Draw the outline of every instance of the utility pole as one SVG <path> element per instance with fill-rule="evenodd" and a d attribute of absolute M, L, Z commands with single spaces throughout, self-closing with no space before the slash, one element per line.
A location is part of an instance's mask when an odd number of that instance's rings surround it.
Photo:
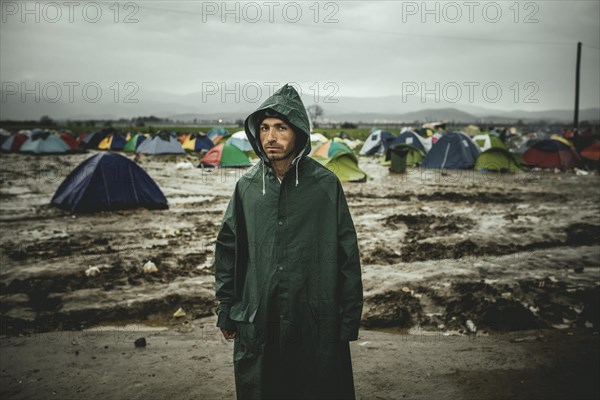
<path fill-rule="evenodd" d="M 581 57 L 581 53 L 582 43 L 578 41 L 577 49 L 576 72 L 575 97 L 574 123 L 573 125 L 574 129 L 574 133 L 577 137 L 579 134 L 579 105 L 580 83 L 580 75 Z"/>

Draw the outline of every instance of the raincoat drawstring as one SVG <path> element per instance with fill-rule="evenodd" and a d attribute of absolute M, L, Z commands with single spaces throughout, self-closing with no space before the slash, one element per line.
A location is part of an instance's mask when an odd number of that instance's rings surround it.
<path fill-rule="evenodd" d="M 262 184 L 263 182 L 262 192 L 263 196 L 264 196 L 266 192 L 265 187 L 265 163 L 263 159 L 262 166 Z"/>

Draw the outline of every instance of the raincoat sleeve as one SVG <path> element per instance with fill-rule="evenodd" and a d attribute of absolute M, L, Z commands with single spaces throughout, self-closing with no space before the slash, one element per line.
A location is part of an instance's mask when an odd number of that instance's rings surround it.
<path fill-rule="evenodd" d="M 363 292 L 361 276 L 361 268 L 356 231 L 351 217 L 342 187 L 339 184 L 338 199 L 338 252 L 341 318 L 340 337 L 340 341 L 352 341 L 357 340 L 363 305 Z"/>
<path fill-rule="evenodd" d="M 236 219 L 237 197 L 237 185 L 225 213 L 221 227 L 217 237 L 215 252 L 215 279 L 216 297 L 219 302 L 217 309 L 217 327 L 223 328 L 230 331 L 235 331 L 235 323 L 229 318 L 230 308 L 234 301 L 235 272 L 236 258 L 236 233 L 237 223 Z"/>

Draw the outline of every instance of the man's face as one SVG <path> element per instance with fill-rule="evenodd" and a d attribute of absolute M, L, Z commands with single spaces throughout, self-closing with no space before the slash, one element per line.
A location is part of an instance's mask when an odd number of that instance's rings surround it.
<path fill-rule="evenodd" d="M 296 134 L 290 126 L 280 119 L 269 117 L 263 120 L 259 127 L 260 135 L 260 141 L 268 159 L 272 161 L 280 161 L 294 156 L 294 146 Z"/>

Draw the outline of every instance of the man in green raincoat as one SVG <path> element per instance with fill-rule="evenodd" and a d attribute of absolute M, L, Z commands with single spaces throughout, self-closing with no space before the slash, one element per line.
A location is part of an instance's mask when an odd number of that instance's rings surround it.
<path fill-rule="evenodd" d="M 284 85 L 245 120 L 245 132 L 261 161 L 239 179 L 225 214 L 216 245 L 216 296 L 219 302 L 217 323 L 226 339 L 234 339 L 234 366 L 237 397 L 241 399 L 258 398 L 355 398 L 349 342 L 357 339 L 362 309 L 362 290 L 361 271 L 356 233 L 341 184 L 333 173 L 306 155 L 310 153 L 309 120 L 300 96 L 292 86 Z"/>

